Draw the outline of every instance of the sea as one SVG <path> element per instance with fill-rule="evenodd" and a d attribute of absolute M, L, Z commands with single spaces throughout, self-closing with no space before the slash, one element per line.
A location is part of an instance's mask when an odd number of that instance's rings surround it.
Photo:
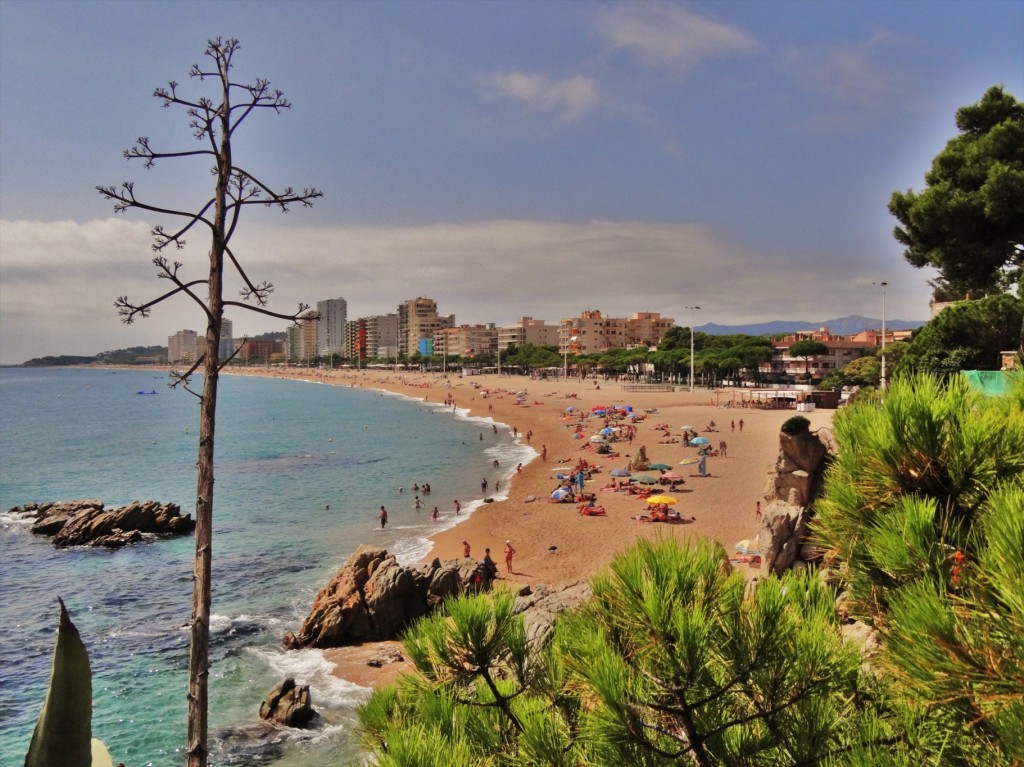
<path fill-rule="evenodd" d="M 334 386 L 308 381 L 226 375 L 220 381 L 216 433 L 210 698 L 211 764 L 288 767 L 367 763 L 355 733 L 356 709 L 370 691 L 335 676 L 320 650 L 283 651 L 281 637 L 300 626 L 317 592 L 363 542 L 382 546 L 404 563 L 416 563 L 429 552 L 428 536 L 465 518 L 483 503 L 480 478 L 507 481 L 517 463 L 532 460 L 536 451 L 514 439 L 508 427 L 454 408 L 368 388 Z M 193 536 L 152 540 L 118 550 L 83 548 L 56 550 L 47 538 L 31 534 L 28 522 L 7 510 L 33 502 L 95 498 L 111 507 L 148 499 L 179 504 L 183 513 L 194 513 L 199 413 L 199 398 L 171 384 L 163 371 L 78 368 L 0 368 L 0 767 L 21 766 L 47 686 L 61 596 L 89 651 L 93 675 L 93 732 L 126 767 L 185 764 L 187 667 L 194 545 Z M 286 675 L 310 686 L 313 704 L 321 715 L 315 729 L 266 740 L 258 737 L 258 708 L 265 694 Z M 432 486 L 417 512 L 413 484 Z M 377 515 L 381 504 L 389 510 L 389 525 L 381 531 Z M 462 501 L 463 517 L 453 515 L 454 499 Z M 435 504 L 442 512 L 438 522 L 430 518 Z"/>

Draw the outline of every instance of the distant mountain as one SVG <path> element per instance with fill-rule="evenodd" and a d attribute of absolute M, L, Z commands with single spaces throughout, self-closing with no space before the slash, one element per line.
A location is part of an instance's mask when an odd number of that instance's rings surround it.
<path fill-rule="evenodd" d="M 817 330 L 824 327 L 837 335 L 852 335 L 868 329 L 881 329 L 881 320 L 855 315 L 816 322 L 790 321 L 783 320 L 745 325 L 719 325 L 715 323 L 709 323 L 699 326 L 694 326 L 696 330 L 712 335 L 727 335 L 736 334 L 765 335 L 786 334 L 806 330 Z M 925 325 L 927 321 L 912 321 L 886 318 L 886 331 L 914 329 Z"/>

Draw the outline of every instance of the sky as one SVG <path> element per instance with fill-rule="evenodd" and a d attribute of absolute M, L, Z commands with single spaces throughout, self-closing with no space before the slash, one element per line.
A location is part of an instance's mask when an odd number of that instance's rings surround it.
<path fill-rule="evenodd" d="M 196 148 L 183 111 L 161 108 L 152 91 L 174 79 L 185 96 L 217 95 L 187 73 L 214 36 L 240 40 L 234 75 L 242 83 L 265 77 L 293 103 L 289 111 L 255 113 L 235 134 L 234 161 L 274 187 L 316 187 L 325 193 L 312 209 L 248 209 L 232 244 L 253 279 L 275 284 L 270 309 L 285 313 L 327 298 L 347 298 L 349 318 L 393 312 L 404 299 L 430 297 L 459 324 L 512 323 L 525 315 L 552 323 L 593 308 L 613 317 L 654 310 L 684 326 L 789 320 L 817 322 L 858 313 L 910 320 L 928 319 L 931 273 L 905 264 L 886 205 L 894 190 L 921 189 L 932 159 L 956 133 L 954 114 L 996 84 L 1024 99 L 1024 3 L 1014 0 L 859 2 L 585 2 L 581 0 L 350 2 L 0 0 L 0 364 L 47 355 L 90 354 L 132 346 L 163 345 L 174 331 L 206 326 L 199 308 L 183 297 L 157 305 L 149 318 L 124 326 L 113 305 L 118 295 L 144 302 L 168 290 L 151 263 L 151 227 L 175 222 L 140 210 L 116 214 L 94 187 L 132 181 L 139 198 L 157 206 L 199 209 L 213 193 L 208 163 L 169 159 L 148 170 L 121 154 L 143 135 L 160 151 Z M 209 239 L 196 232 L 174 257 L 189 280 L 205 277 Z M 235 337 L 283 329 L 285 322 L 232 310 Z M 226 294 L 237 295 L 238 280 L 228 279 Z"/>

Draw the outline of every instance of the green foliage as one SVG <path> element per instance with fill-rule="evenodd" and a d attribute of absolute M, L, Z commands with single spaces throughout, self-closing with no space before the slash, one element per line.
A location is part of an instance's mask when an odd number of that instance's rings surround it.
<path fill-rule="evenodd" d="M 893 236 L 906 247 L 904 257 L 915 267 L 933 266 L 941 275 L 932 284 L 939 299 L 962 298 L 969 290 L 982 295 L 1001 292 L 1021 283 L 1021 251 L 1014 247 L 1024 242 L 1024 105 L 1000 87 L 990 88 L 978 103 L 959 109 L 955 119 L 959 132 L 934 159 L 926 178 L 927 188 L 918 194 L 910 190 L 893 193 L 888 208 L 899 221 Z"/>
<path fill-rule="evenodd" d="M 1024 300 L 1005 293 L 978 300 L 959 302 L 943 310 L 915 335 L 894 369 L 896 375 L 906 372 L 927 372 L 939 375 L 950 375 L 961 370 L 992 370 L 1000 368 L 1000 352 L 1020 348 L 1020 332 L 1024 315 Z"/>
<path fill-rule="evenodd" d="M 850 612 L 875 624 L 882 639 L 882 668 L 899 681 L 899 702 L 909 719 L 934 727 L 920 742 L 917 756 L 924 762 L 971 765 L 1011 764 L 1024 750 L 1024 455 L 1024 378 L 1016 377 L 1010 396 L 985 398 L 958 376 L 944 381 L 934 376 L 918 375 L 896 378 L 888 395 L 863 398 L 835 416 L 834 426 L 839 452 L 827 473 L 825 498 L 817 504 L 816 538 L 831 553 L 848 593 Z"/>
<path fill-rule="evenodd" d="M 25 767 L 81 767 L 89 764 L 101 767 L 112 763 L 102 743 L 91 738 L 92 697 L 91 672 L 87 650 L 62 601 L 58 598 L 60 609 L 58 629 L 47 696 L 37 722 L 25 760 Z"/>
<path fill-rule="evenodd" d="M 687 548 L 672 540 L 640 543 L 614 560 L 608 574 L 594 580 L 592 602 L 558 622 L 552 644 L 530 648 L 509 593 L 459 598 L 449 604 L 446 615 L 427 618 L 411 630 L 404 644 L 417 672 L 375 693 L 359 713 L 362 734 L 381 765 L 436 765 L 447 748 L 453 765 L 511 765 L 594 766 L 693 764 L 759 765 L 829 763 L 848 751 L 859 753 L 884 738 L 892 742 L 894 721 L 875 701 L 881 692 L 862 671 L 862 656 L 842 639 L 831 593 L 815 576 L 788 575 L 748 591 L 740 574 L 728 574 L 720 545 L 704 541 Z"/>

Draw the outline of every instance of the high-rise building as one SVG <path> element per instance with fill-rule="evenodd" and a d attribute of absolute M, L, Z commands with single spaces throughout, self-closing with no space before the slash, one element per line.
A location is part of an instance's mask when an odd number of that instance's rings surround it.
<path fill-rule="evenodd" d="M 347 301 L 341 297 L 317 302 L 317 310 L 319 317 L 317 344 L 319 356 L 334 355 L 341 356 L 345 354 L 345 332 L 347 316 Z"/>
<path fill-rule="evenodd" d="M 455 326 L 454 315 L 442 316 L 437 313 L 436 303 L 433 299 L 419 297 L 399 304 L 397 313 L 398 319 L 398 345 L 400 354 L 407 355 L 421 351 L 421 342 L 426 342 L 428 347 L 432 347 L 435 333 L 439 328 Z"/>
<path fill-rule="evenodd" d="M 318 357 L 317 340 L 318 319 L 300 319 L 297 323 L 290 326 L 286 333 L 287 350 L 286 352 L 288 359 L 299 362 L 310 362 Z"/>
<path fill-rule="evenodd" d="M 194 362 L 198 359 L 197 350 L 199 346 L 199 337 L 195 330 L 181 330 L 168 337 L 168 363 L 183 362 Z"/>
<path fill-rule="evenodd" d="M 470 358 L 482 355 L 494 354 L 497 350 L 498 338 L 498 331 L 494 324 L 485 325 L 465 325 L 439 329 L 435 334 L 433 356 L 444 355 L 466 357 Z"/>
<path fill-rule="evenodd" d="M 221 323 L 221 327 L 219 349 L 218 355 L 221 360 L 226 360 L 234 353 L 235 349 L 233 338 L 233 324 L 231 320 L 222 317 Z"/>

